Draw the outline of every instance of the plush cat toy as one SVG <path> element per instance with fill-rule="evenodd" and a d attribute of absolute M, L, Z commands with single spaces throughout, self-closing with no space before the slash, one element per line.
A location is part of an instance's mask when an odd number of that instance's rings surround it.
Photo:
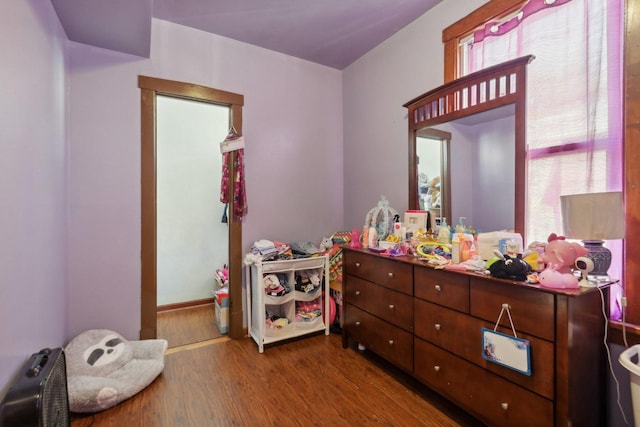
<path fill-rule="evenodd" d="M 163 339 L 128 341 L 115 332 L 108 330 L 96 329 L 84 332 L 73 339 L 65 349 L 68 385 L 69 405 L 70 412 L 83 413 L 98 412 L 109 408 L 131 397 L 149 385 L 164 369 L 164 353 L 167 348 L 167 341 Z"/>
<path fill-rule="evenodd" d="M 532 272 L 531 266 L 522 258 L 522 254 L 517 254 L 516 258 L 508 255 L 504 255 L 495 249 L 494 254 L 497 256 L 487 261 L 486 267 L 491 275 L 498 278 L 509 279 L 521 281 L 525 281 L 527 279 L 527 275 Z"/>

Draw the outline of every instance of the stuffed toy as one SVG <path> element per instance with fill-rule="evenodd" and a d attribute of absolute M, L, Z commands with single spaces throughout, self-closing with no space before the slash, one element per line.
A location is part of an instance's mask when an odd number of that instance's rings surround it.
<path fill-rule="evenodd" d="M 578 279 L 571 273 L 560 273 L 554 264 L 551 264 L 538 275 L 538 282 L 544 287 L 560 289 L 574 289 L 579 287 Z"/>
<path fill-rule="evenodd" d="M 512 279 L 512 280 L 525 281 L 527 277 L 532 271 L 531 266 L 522 258 L 522 254 L 517 254 L 516 258 L 508 255 L 504 255 L 496 250 L 494 252 L 496 256 L 488 261 L 486 266 L 491 275 L 497 278 Z"/>
<path fill-rule="evenodd" d="M 351 233 L 351 237 L 349 243 L 348 242 L 348 247 L 354 249 L 358 249 L 362 248 L 362 245 L 360 241 L 360 237 L 359 230 L 355 228 L 354 228 Z"/>
<path fill-rule="evenodd" d="M 330 250 L 333 246 L 333 242 L 331 238 L 327 237 L 323 237 L 323 238 L 319 247 L 322 252 L 326 252 Z"/>
<path fill-rule="evenodd" d="M 436 175 L 431 181 L 429 185 L 428 195 L 429 195 L 428 203 L 428 207 L 432 207 L 435 208 L 440 206 L 440 177 Z"/>
<path fill-rule="evenodd" d="M 218 284 L 218 288 L 222 288 L 223 287 L 228 286 L 229 272 L 227 265 L 225 264 L 223 268 L 221 269 L 217 269 L 215 275 L 215 279 Z"/>
<path fill-rule="evenodd" d="M 128 341 L 116 332 L 100 329 L 94 329 L 81 333 L 70 342 L 65 349 L 69 403 L 70 412 L 83 413 L 98 412 L 109 408 L 131 397 L 149 385 L 164 369 L 164 356 L 168 343 L 163 339 Z"/>
<path fill-rule="evenodd" d="M 559 236 L 552 232 L 548 238 L 548 242 L 545 248 L 544 253 L 540 256 L 540 260 L 544 263 L 546 267 L 553 265 L 558 272 L 562 274 L 571 273 L 573 265 L 578 257 L 586 255 L 589 251 L 577 242 L 569 242 L 565 240 L 564 236 Z"/>

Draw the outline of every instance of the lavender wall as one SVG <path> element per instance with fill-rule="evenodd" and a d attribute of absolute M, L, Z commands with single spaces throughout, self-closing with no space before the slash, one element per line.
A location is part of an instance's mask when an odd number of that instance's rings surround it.
<path fill-rule="evenodd" d="M 151 58 L 146 59 L 74 43 L 70 43 L 70 221 L 69 240 L 70 331 L 72 335 L 93 327 L 112 328 L 131 340 L 139 336 L 140 314 L 140 94 L 137 84 L 138 74 L 199 84 L 245 95 L 244 132 L 247 143 L 245 154 L 249 215 L 243 226 L 243 251 L 247 251 L 255 240 L 263 239 L 320 241 L 323 236 L 342 228 L 342 95 L 341 73 L 337 70 L 164 21 L 153 20 Z"/>
<path fill-rule="evenodd" d="M 0 68 L 0 222 L 0 270 L 2 274 L 0 281 L 0 397 L 4 393 L 10 380 L 29 355 L 45 347 L 58 347 L 64 344 L 67 332 L 66 239 L 67 226 L 66 205 L 66 175 L 67 149 L 65 139 L 65 47 L 66 39 L 50 2 L 37 0 L 3 0 L 0 4 L 0 50 L 2 57 Z"/>
<path fill-rule="evenodd" d="M 347 229 L 363 226 L 366 213 L 375 206 L 381 195 L 385 195 L 391 206 L 401 213 L 408 208 L 408 137 L 407 110 L 402 105 L 417 96 L 443 83 L 444 67 L 443 57 L 442 30 L 485 3 L 487 0 L 475 0 L 463 1 L 445 0 L 348 67 L 343 73 L 344 151 L 344 224 Z"/>

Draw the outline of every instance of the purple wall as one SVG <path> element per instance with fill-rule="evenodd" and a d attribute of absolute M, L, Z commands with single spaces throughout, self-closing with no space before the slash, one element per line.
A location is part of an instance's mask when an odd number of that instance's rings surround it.
<path fill-rule="evenodd" d="M 69 241 L 70 333 L 74 335 L 88 328 L 99 327 L 115 330 L 131 340 L 139 337 L 141 292 L 140 285 L 140 93 L 136 78 L 141 75 L 193 83 L 244 95 L 243 122 L 246 141 L 245 160 L 249 213 L 243 225 L 243 252 L 248 251 L 255 240 L 266 239 L 287 241 L 310 240 L 319 242 L 322 237 L 342 228 L 342 84 L 340 71 L 201 31 L 154 19 L 152 23 L 151 57 L 147 59 L 70 42 L 70 94 Z"/>
<path fill-rule="evenodd" d="M 67 338 L 67 304 L 68 291 L 66 283 L 67 248 L 67 218 L 66 185 L 67 148 L 65 140 L 66 39 L 50 2 L 37 0 L 10 0 L 0 2 L 0 51 L 2 55 L 0 70 L 0 228 L 0 343 L 0 396 L 4 394 L 9 382 L 29 355 L 45 347 L 61 347 Z"/>

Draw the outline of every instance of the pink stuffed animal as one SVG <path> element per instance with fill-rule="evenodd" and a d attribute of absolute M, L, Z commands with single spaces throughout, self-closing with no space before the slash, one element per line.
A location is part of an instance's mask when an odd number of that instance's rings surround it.
<path fill-rule="evenodd" d="M 358 229 L 354 228 L 352 231 L 351 235 L 351 239 L 348 245 L 349 248 L 359 249 L 362 248 L 362 244 L 360 242 L 360 235 Z"/>
<path fill-rule="evenodd" d="M 538 282 L 544 287 L 560 289 L 573 289 L 579 287 L 578 279 L 571 273 L 561 273 L 557 271 L 557 267 L 555 264 L 551 264 L 538 275 Z"/>
<path fill-rule="evenodd" d="M 575 261 L 578 257 L 586 255 L 589 251 L 578 243 L 572 242 L 567 242 L 563 236 L 557 236 L 554 232 L 548 237 L 548 242 L 545 248 L 545 252 L 541 256 L 541 260 L 546 266 L 553 265 L 558 272 L 564 274 L 570 274 Z"/>

